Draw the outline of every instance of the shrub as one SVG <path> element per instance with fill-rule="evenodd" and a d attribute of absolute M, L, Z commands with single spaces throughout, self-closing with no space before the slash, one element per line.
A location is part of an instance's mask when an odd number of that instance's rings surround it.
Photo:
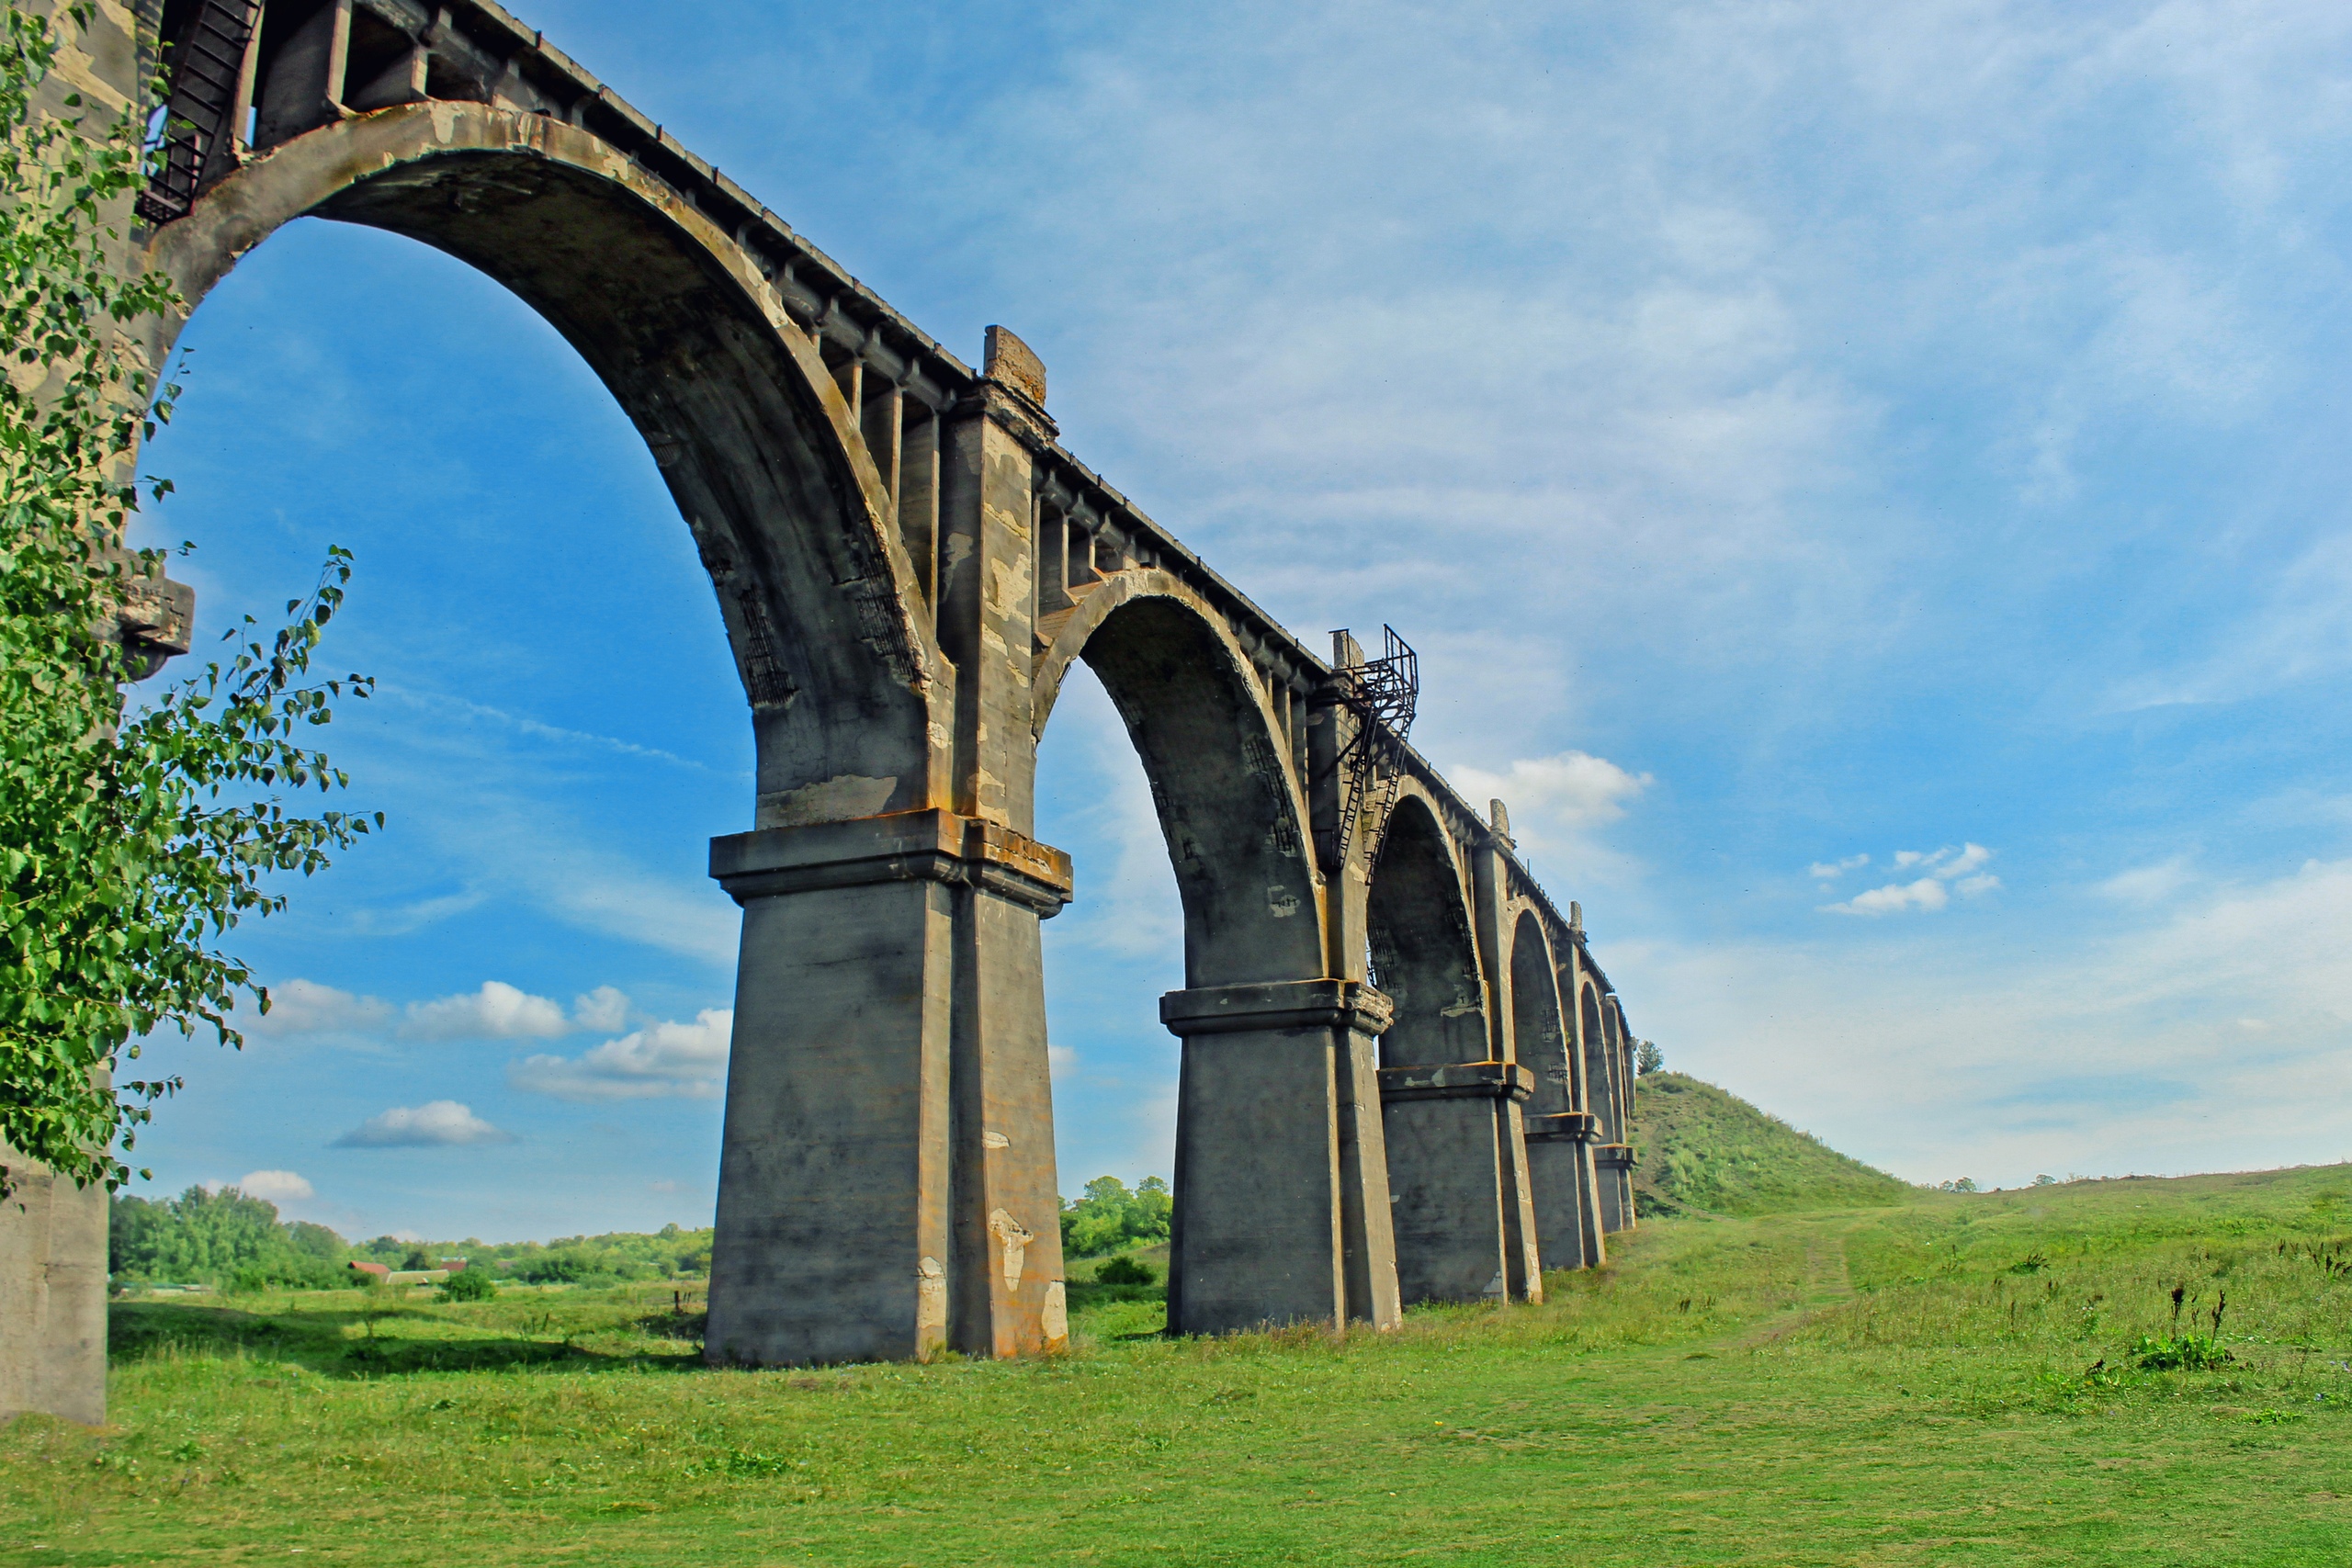
<path fill-rule="evenodd" d="M 1157 1282 L 1157 1274 L 1148 1265 L 1135 1258 L 1123 1256 L 1111 1258 L 1098 1269 L 1095 1277 L 1096 1283 L 1106 1284 L 1148 1286 Z"/>
<path fill-rule="evenodd" d="M 440 1299 L 451 1302 L 477 1302 L 495 1299 L 498 1292 L 495 1283 L 487 1272 L 469 1267 L 452 1274 L 444 1281 L 440 1289 Z"/>

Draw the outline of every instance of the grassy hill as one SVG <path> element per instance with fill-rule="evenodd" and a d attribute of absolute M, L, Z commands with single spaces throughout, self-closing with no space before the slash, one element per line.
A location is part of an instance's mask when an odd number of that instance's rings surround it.
<path fill-rule="evenodd" d="M 1895 1204 L 1915 1196 L 1910 1185 L 1838 1152 L 1727 1091 L 1681 1074 L 1663 1071 L 1640 1077 L 1636 1085 L 1634 1140 L 1642 1156 L 1634 1175 L 1638 1207 L 1646 1217 L 1694 1212 L 1749 1215 Z"/>

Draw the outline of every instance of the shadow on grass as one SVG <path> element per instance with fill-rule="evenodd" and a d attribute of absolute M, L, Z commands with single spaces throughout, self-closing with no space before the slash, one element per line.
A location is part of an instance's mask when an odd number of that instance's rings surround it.
<path fill-rule="evenodd" d="M 576 1371 L 641 1369 L 697 1370 L 704 1364 L 699 1354 L 642 1348 L 605 1349 L 583 1346 L 570 1338 L 542 1338 L 511 1327 L 458 1322 L 416 1308 L 315 1310 L 274 1314 L 222 1305 L 118 1303 L 109 1308 L 108 1355 L 111 1362 L 139 1361 L 167 1355 L 225 1356 L 240 1354 L 294 1364 L 325 1376 L 360 1379 L 425 1371 L 484 1371 L 560 1366 Z M 423 1337 L 375 1331 L 407 1319 L 429 1322 L 441 1330 L 457 1329 L 459 1337 Z M 665 1314 L 646 1322 L 666 1328 L 699 1327 L 699 1314 L 691 1320 Z"/>

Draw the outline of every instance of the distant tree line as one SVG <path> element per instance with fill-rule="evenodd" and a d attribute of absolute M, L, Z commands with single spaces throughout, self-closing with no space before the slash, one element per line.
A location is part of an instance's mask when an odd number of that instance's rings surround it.
<path fill-rule="evenodd" d="M 708 1274 L 713 1231 L 669 1224 L 658 1233 L 617 1233 L 561 1238 L 548 1243 L 420 1242 L 386 1235 L 354 1244 L 325 1225 L 281 1219 L 275 1205 L 230 1187 L 196 1186 L 175 1198 L 151 1200 L 122 1193 L 112 1198 L 108 1271 L 119 1284 L 203 1284 L 223 1289 L 340 1288 L 352 1284 L 350 1260 L 368 1260 L 398 1270 L 433 1269 L 463 1258 L 469 1269 L 520 1282 L 600 1285 L 633 1280 L 701 1277 Z"/>
<path fill-rule="evenodd" d="M 148 1282 L 199 1283 L 254 1290 L 271 1287 L 331 1288 L 347 1283 L 345 1240 L 328 1227 L 304 1222 L 281 1222 L 275 1205 L 228 1186 L 212 1191 L 197 1185 L 176 1198 L 150 1200 L 119 1192 L 111 1200 L 108 1272 L 117 1280 Z"/>
<path fill-rule="evenodd" d="M 1064 1199 L 1060 1218 L 1064 1255 L 1076 1258 L 1094 1257 L 1169 1239 L 1173 1200 L 1167 1181 L 1158 1177 L 1145 1177 L 1131 1193 L 1116 1177 L 1102 1176 L 1085 1184 L 1084 1196 L 1074 1202 Z"/>

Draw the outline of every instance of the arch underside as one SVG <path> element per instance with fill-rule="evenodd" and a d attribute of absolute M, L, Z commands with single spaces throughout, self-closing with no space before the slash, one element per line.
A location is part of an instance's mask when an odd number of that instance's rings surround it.
<path fill-rule="evenodd" d="M 1087 628 L 1077 652 L 1098 676 L 1117 709 L 1146 772 L 1184 908 L 1186 983 L 1193 987 L 1308 978 L 1324 973 L 1322 911 L 1283 750 L 1230 644 L 1198 610 L 1174 596 L 1147 595 L 1125 600 Z"/>
<path fill-rule="evenodd" d="M 1582 987 L 1580 1036 L 1582 1040 L 1589 1103 L 1587 1109 L 1597 1114 L 1604 1142 L 1620 1142 L 1623 1136 L 1615 1088 L 1615 1074 L 1611 1063 L 1604 1009 L 1596 989 L 1589 983 Z"/>
<path fill-rule="evenodd" d="M 1563 1032 L 1551 950 L 1532 911 L 1522 913 L 1514 926 L 1510 961 L 1511 1014 L 1515 1059 L 1534 1074 L 1534 1091 L 1527 1108 L 1531 1115 L 1558 1114 L 1575 1110 L 1572 1069 Z"/>
<path fill-rule="evenodd" d="M 896 531 L 883 528 L 879 482 L 816 350 L 790 321 L 750 258 L 661 183 L 590 133 L 544 118 L 481 106 L 438 102 L 380 111 L 309 132 L 275 149 L 205 193 L 188 216 L 157 231 L 152 263 L 174 276 L 192 308 L 235 262 L 287 221 L 306 214 L 374 227 L 429 244 L 484 272 L 539 313 L 584 357 L 646 440 L 709 573 L 752 713 L 759 753 L 759 826 L 865 815 L 937 804 L 931 725 L 945 671 Z"/>
<path fill-rule="evenodd" d="M 1395 1004 L 1395 1018 L 1380 1044 L 1384 1067 L 1398 1067 L 1486 1060 L 1489 1052 L 1482 990 L 1463 877 L 1441 822 L 1418 795 L 1400 799 L 1387 821 L 1370 888 L 1367 918 L 1371 960 L 1381 988 Z"/>

